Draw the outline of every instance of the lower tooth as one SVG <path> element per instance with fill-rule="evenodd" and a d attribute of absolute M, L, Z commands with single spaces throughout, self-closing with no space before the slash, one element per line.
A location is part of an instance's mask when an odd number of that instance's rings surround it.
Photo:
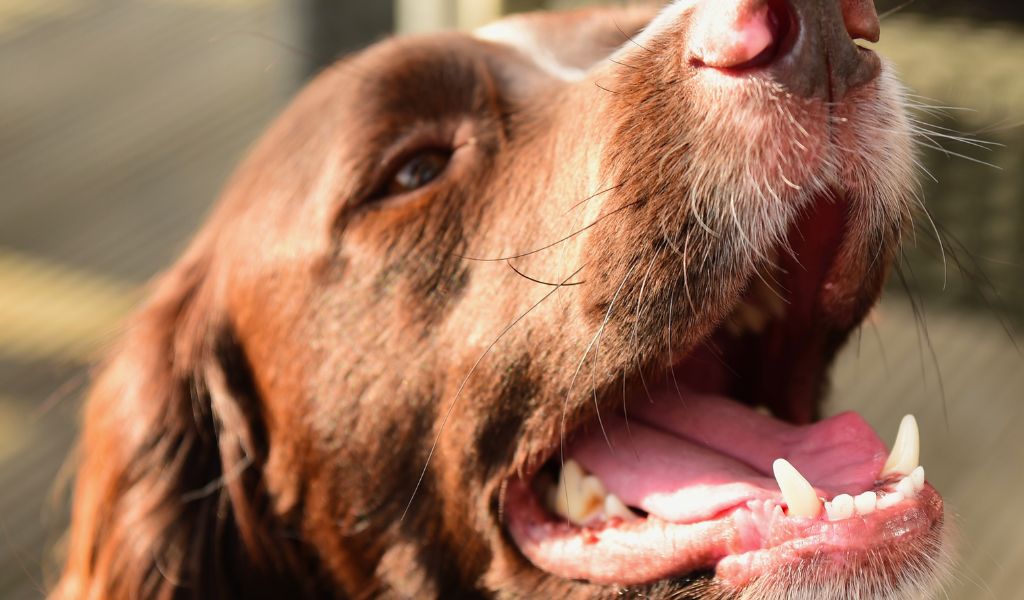
<path fill-rule="evenodd" d="M 878 500 L 877 507 L 880 510 L 885 510 L 894 506 L 895 506 L 904 500 L 904 496 L 898 491 L 890 493 L 883 496 Z"/>
<path fill-rule="evenodd" d="M 836 521 L 843 520 L 851 518 L 854 513 L 854 500 L 850 495 L 843 494 L 834 498 L 826 507 L 826 511 L 830 521 Z"/>
<path fill-rule="evenodd" d="M 861 515 L 867 515 L 873 513 L 877 507 L 877 493 L 869 491 L 859 495 L 855 499 L 855 504 L 856 512 Z"/>
<path fill-rule="evenodd" d="M 925 472 L 923 467 L 919 466 L 911 473 L 910 478 L 914 486 L 915 490 L 919 492 L 924 489 L 925 483 Z"/>
<path fill-rule="evenodd" d="M 909 477 L 903 477 L 896 485 L 896 491 L 899 491 L 903 496 L 903 498 L 912 498 L 918 494 L 918 490 L 914 489 L 913 482 Z"/>
<path fill-rule="evenodd" d="M 905 498 L 910 498 L 916 496 L 916 491 L 914 483 L 909 477 L 905 477 L 898 482 L 896 486 L 896 491 L 900 493 Z"/>

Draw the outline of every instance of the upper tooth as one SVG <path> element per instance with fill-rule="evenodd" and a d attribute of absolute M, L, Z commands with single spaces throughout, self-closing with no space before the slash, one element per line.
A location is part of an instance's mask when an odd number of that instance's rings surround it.
<path fill-rule="evenodd" d="M 607 492 L 602 482 L 594 476 L 587 476 L 582 480 L 580 488 L 581 494 L 579 513 L 585 518 L 589 518 L 604 508 Z"/>
<path fill-rule="evenodd" d="M 820 515 L 822 508 L 822 503 L 810 483 L 785 459 L 777 459 L 773 466 L 774 473 L 785 501 L 788 507 L 788 516 L 815 518 Z"/>
<path fill-rule="evenodd" d="M 604 506 L 607 492 L 600 480 L 593 476 L 588 476 L 577 462 L 572 460 L 566 460 L 563 466 L 557 487 L 553 492 L 553 496 L 550 500 L 554 512 L 576 524 L 582 525 L 599 515 Z"/>
<path fill-rule="evenodd" d="M 919 466 L 920 436 L 918 425 L 913 415 L 908 415 L 903 418 L 891 453 L 882 470 L 881 477 L 885 477 L 893 475 L 906 476 L 910 474 Z"/>
<path fill-rule="evenodd" d="M 562 517 L 570 518 L 570 512 L 569 507 L 573 504 L 578 502 L 578 492 L 580 484 L 584 476 L 583 471 L 579 464 L 572 460 L 566 460 L 563 465 L 553 497 L 553 510 Z"/>
<path fill-rule="evenodd" d="M 605 498 L 604 507 L 604 515 L 609 518 L 614 517 L 618 517 L 628 521 L 637 519 L 640 517 L 633 512 L 615 495 L 611 494 Z"/>

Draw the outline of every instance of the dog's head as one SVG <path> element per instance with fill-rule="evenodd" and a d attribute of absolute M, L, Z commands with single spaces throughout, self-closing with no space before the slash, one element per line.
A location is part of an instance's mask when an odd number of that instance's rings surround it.
<path fill-rule="evenodd" d="M 58 592 L 66 597 L 473 595 L 593 597 L 629 593 L 678 597 L 915 597 L 933 578 L 941 548 L 942 502 L 919 471 L 910 421 L 892 458 L 872 430 L 854 414 L 818 422 L 830 361 L 876 301 L 915 199 L 914 157 L 900 89 L 887 65 L 854 41 L 878 37 L 878 18 L 868 0 L 688 0 L 661 9 L 599 10 L 512 18 L 475 32 L 386 41 L 329 69 L 309 87 L 264 138 L 187 254 L 161 281 L 101 376 L 88 404 L 68 566 Z"/>

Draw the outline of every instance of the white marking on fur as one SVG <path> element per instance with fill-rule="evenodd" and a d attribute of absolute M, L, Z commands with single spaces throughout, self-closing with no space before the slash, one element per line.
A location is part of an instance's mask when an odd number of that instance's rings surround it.
<path fill-rule="evenodd" d="M 479 28 L 473 34 L 479 39 L 505 45 L 514 48 L 531 59 L 536 65 L 552 75 L 567 82 L 580 81 L 586 76 L 587 71 L 564 64 L 556 57 L 538 37 L 538 31 L 530 26 L 526 19 L 519 17 L 513 17 Z"/>
<path fill-rule="evenodd" d="M 681 15 L 695 6 L 697 0 L 675 0 L 664 8 L 644 29 L 641 33 L 625 43 L 620 48 L 612 57 L 619 59 L 621 54 L 632 52 L 639 46 L 645 47 L 668 28 L 677 23 Z"/>

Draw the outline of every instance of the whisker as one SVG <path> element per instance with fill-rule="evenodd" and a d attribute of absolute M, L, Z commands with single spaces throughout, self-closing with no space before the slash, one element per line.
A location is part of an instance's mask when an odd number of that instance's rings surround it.
<path fill-rule="evenodd" d="M 624 181 L 616 185 L 605 189 L 596 193 L 573 205 L 566 213 L 570 212 L 596 198 L 615 190 L 619 189 L 625 185 L 625 181 Z"/>
<path fill-rule="evenodd" d="M 580 373 L 591 351 L 602 335 L 611 317 L 612 311 L 626 283 L 639 264 L 634 263 L 624 277 L 613 296 L 601 325 L 584 352 L 582 357 L 575 370 L 563 403 L 560 425 L 560 460 L 564 472 L 565 458 L 565 441 L 567 412 L 570 396 Z M 609 437 L 601 419 L 598 403 L 595 396 L 595 407 L 597 411 L 597 416 L 602 433 L 609 448 L 614 451 Z M 566 492 L 566 502 L 568 506 L 568 496 Z"/>
<path fill-rule="evenodd" d="M 626 33 L 617 22 L 614 23 L 616 28 L 627 40 L 635 45 L 640 48 L 648 52 L 653 54 L 654 52 L 650 49 L 642 45 L 636 41 L 634 37 Z"/>
<path fill-rule="evenodd" d="M 447 409 L 432 443 L 423 467 L 420 473 L 411 496 L 405 508 L 399 521 L 403 523 L 418 492 L 421 487 L 431 461 L 434 455 L 441 436 L 458 402 L 470 379 L 484 359 L 497 344 L 502 339 L 519 323 L 551 297 L 564 286 L 560 286 L 551 290 L 525 312 L 509 324 L 484 351 L 475 362 L 461 383 L 453 399 Z M 567 283 L 583 271 L 586 265 L 584 264 L 563 281 Z"/>
<path fill-rule="evenodd" d="M 504 262 L 534 255 L 557 246 L 579 235 L 601 223 L 602 221 L 627 209 L 638 205 L 641 201 L 637 200 L 622 206 L 596 219 L 591 223 L 573 233 L 554 242 L 534 250 L 510 256 L 495 258 L 478 258 L 461 255 L 454 255 L 458 258 L 473 262 Z"/>
<path fill-rule="evenodd" d="M 924 346 L 928 348 L 928 354 L 934 368 L 939 389 L 944 419 L 949 426 L 948 403 L 940 365 L 929 331 L 923 301 L 914 293 L 904 270 L 904 265 L 915 280 L 913 269 L 909 261 L 903 256 L 903 260 L 895 265 L 895 271 L 907 295 L 917 325 L 919 346 L 920 345 L 922 377 L 927 382 L 927 375 L 924 359 Z"/>
<path fill-rule="evenodd" d="M 881 21 L 887 19 L 892 16 L 900 12 L 911 5 L 916 1 L 914 0 L 907 0 L 901 4 L 882 13 L 877 17 Z"/>
<path fill-rule="evenodd" d="M 511 270 L 521 277 L 535 283 L 546 286 L 555 287 L 570 287 L 579 286 L 584 284 L 587 282 L 563 283 L 555 283 L 547 282 L 537 279 L 525 274 L 514 266 L 510 261 L 506 261 Z"/>

